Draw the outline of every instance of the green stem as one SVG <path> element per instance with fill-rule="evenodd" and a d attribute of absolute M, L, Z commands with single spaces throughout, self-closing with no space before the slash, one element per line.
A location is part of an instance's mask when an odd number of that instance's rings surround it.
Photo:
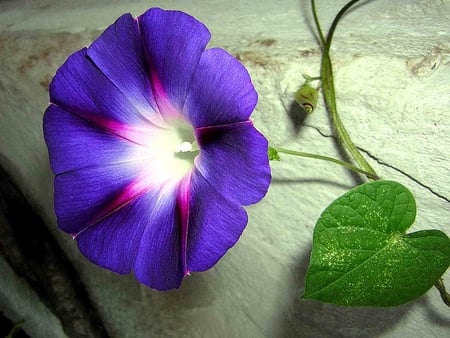
<path fill-rule="evenodd" d="M 341 120 L 337 110 L 335 92 L 332 64 L 329 53 L 333 35 L 339 21 L 348 9 L 361 0 L 353 0 L 346 4 L 339 12 L 333 21 L 323 48 L 323 52 L 321 64 L 321 81 L 325 103 L 336 132 L 340 141 L 351 155 L 360 168 L 369 173 L 374 177 L 378 177 L 374 169 L 370 165 L 359 151 L 351 139 Z M 317 21 L 316 26 L 320 35 L 320 27 Z M 312 0 L 313 12 L 315 10 L 314 0 Z M 314 14 L 315 18 L 317 17 L 315 13 Z"/>
<path fill-rule="evenodd" d="M 450 294 L 446 291 L 444 283 L 442 278 L 440 278 L 435 284 L 435 286 L 438 290 L 443 301 L 449 308 L 450 306 Z"/>
<path fill-rule="evenodd" d="M 377 175 L 366 171 L 355 166 L 350 163 L 346 162 L 327 156 L 310 153 L 296 151 L 283 148 L 273 147 L 277 152 L 291 155 L 310 158 L 322 160 L 330 162 L 337 164 L 346 168 L 365 175 L 369 178 L 375 180 L 380 179 Z"/>
<path fill-rule="evenodd" d="M 10 332 L 5 338 L 13 338 L 16 333 L 17 333 L 20 328 L 25 322 L 25 320 L 20 320 L 22 321 L 17 322 L 13 327 Z"/>
<path fill-rule="evenodd" d="M 352 0 L 347 3 L 338 13 L 334 19 L 330 27 L 324 47 L 324 50 L 328 55 L 331 44 L 333 36 L 334 33 L 337 26 L 337 25 L 342 18 L 343 15 L 354 5 L 361 0 Z M 320 27 L 316 28 L 319 29 Z"/>
<path fill-rule="evenodd" d="M 324 36 L 321 29 L 320 23 L 318 18 L 315 4 L 315 0 L 311 0 L 311 4 L 314 20 L 319 36 L 320 42 L 322 47 L 325 45 L 325 41 Z"/>

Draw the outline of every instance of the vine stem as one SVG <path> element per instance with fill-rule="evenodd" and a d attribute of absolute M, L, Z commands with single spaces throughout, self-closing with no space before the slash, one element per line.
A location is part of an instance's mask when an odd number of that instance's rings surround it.
<path fill-rule="evenodd" d="M 14 336 L 20 328 L 25 322 L 25 320 L 20 320 L 22 321 L 17 322 L 13 327 L 10 332 L 5 338 L 13 338 Z"/>
<path fill-rule="evenodd" d="M 375 171 L 366 160 L 352 141 L 351 138 L 343 124 L 337 111 L 334 82 L 332 64 L 330 56 L 330 48 L 334 33 L 339 22 L 347 11 L 361 0 L 354 0 L 350 1 L 338 12 L 331 25 L 325 40 L 317 14 L 315 0 L 311 0 L 311 6 L 315 24 L 318 33 L 322 54 L 320 75 L 325 104 L 331 120 L 340 141 L 344 147 L 350 154 L 358 166 L 329 157 L 313 154 L 292 151 L 280 148 L 276 148 L 277 151 L 304 157 L 308 157 L 325 160 L 336 163 L 350 169 L 360 173 L 364 173 L 369 179 L 379 179 Z M 441 277 L 434 285 L 438 290 L 443 301 L 450 308 L 450 294 L 446 291 L 444 283 Z"/>
<path fill-rule="evenodd" d="M 369 173 L 374 177 L 378 177 L 375 171 L 366 160 L 356 147 L 343 124 L 338 113 L 336 103 L 334 82 L 332 64 L 329 53 L 330 48 L 333 36 L 338 23 L 347 10 L 361 0 L 354 0 L 347 3 L 338 13 L 333 21 L 325 41 L 323 35 L 316 12 L 315 1 L 311 0 L 311 4 L 313 13 L 317 31 L 318 30 L 320 39 L 323 45 L 322 47 L 321 74 L 322 87 L 325 103 L 334 127 L 335 127 L 338 137 L 340 141 L 351 155 L 360 168 Z"/>
<path fill-rule="evenodd" d="M 313 16 L 317 31 L 318 31 L 320 41 L 322 48 L 325 44 L 325 41 L 323 33 L 321 29 L 320 22 L 318 18 L 315 4 L 315 0 L 311 0 L 311 4 Z"/>
<path fill-rule="evenodd" d="M 271 148 L 275 149 L 278 153 L 282 153 L 302 157 L 311 158 L 315 159 L 322 160 L 334 163 L 346 168 L 365 175 L 369 178 L 375 180 L 380 179 L 377 175 L 366 171 L 360 168 L 353 165 L 353 164 L 330 157 L 322 155 L 310 153 L 291 150 L 283 148 L 273 147 Z"/>
<path fill-rule="evenodd" d="M 442 278 L 440 278 L 435 284 L 435 286 L 438 290 L 443 301 L 449 308 L 450 306 L 450 294 L 447 292 Z"/>

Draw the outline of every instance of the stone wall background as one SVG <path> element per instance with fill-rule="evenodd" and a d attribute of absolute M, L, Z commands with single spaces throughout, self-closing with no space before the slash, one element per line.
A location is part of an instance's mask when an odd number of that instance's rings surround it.
<path fill-rule="evenodd" d="M 284 0 L 274 1 L 205 0 L 185 1 L 67 1 L 0 1 L 0 165 L 3 169 L 0 193 L 0 308 L 5 316 L 14 321 L 26 319 L 23 329 L 32 337 L 84 337 L 109 335 L 113 337 L 375 337 L 444 337 L 450 333 L 450 316 L 434 288 L 415 302 L 389 309 L 347 308 L 299 300 L 309 256 L 314 224 L 323 209 L 335 198 L 360 181 L 342 168 L 313 160 L 283 157 L 283 161 L 272 164 L 273 182 L 266 199 L 248 209 L 249 223 L 239 243 L 210 271 L 187 278 L 179 290 L 163 293 L 139 285 L 132 276 L 120 276 L 87 263 L 69 236 L 57 230 L 53 212 L 52 177 L 42 133 L 42 114 L 48 103 L 47 86 L 55 71 L 70 53 L 88 44 L 122 13 L 129 12 L 138 15 L 151 6 L 179 9 L 192 14 L 208 26 L 213 36 L 210 46 L 225 47 L 247 66 L 259 94 L 259 104 L 253 116 L 255 124 L 274 145 L 334 156 L 340 156 L 336 145 L 321 101 L 316 112 L 300 123 L 291 105 L 293 93 L 302 82 L 301 73 L 315 75 L 319 72 L 320 52 L 311 28 L 309 1 Z M 412 230 L 436 228 L 449 233 L 450 65 L 450 1 L 446 0 L 373 0 L 349 13 L 337 29 L 332 49 L 338 104 L 342 117 L 356 144 L 371 154 L 371 162 L 381 176 L 397 180 L 410 188 L 417 198 L 418 216 Z M 324 30 L 345 1 L 316 1 Z M 30 256 L 23 247 L 16 251 L 11 249 L 18 235 L 24 248 L 44 246 L 39 257 Z M 75 319 L 71 324 L 60 318 L 65 313 Z M 450 286 L 450 276 L 447 272 L 445 282 Z"/>

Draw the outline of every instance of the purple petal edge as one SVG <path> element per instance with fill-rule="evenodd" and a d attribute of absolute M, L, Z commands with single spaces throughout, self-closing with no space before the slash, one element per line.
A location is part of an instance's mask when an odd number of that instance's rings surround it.
<path fill-rule="evenodd" d="M 198 128 L 218 125 L 229 124 L 246 121 L 248 120 L 258 101 L 258 97 L 246 68 L 234 57 L 221 48 L 213 48 L 205 51 L 202 55 L 200 62 L 190 86 L 190 91 L 184 109 L 194 127 Z"/>

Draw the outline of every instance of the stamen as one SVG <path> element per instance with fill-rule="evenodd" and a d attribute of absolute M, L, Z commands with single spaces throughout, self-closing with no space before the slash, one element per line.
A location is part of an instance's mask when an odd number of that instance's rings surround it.
<path fill-rule="evenodd" d="M 180 152 L 191 152 L 193 149 L 192 144 L 190 142 L 184 141 L 186 142 L 183 142 L 179 145 L 176 148 L 175 152 L 179 153 Z"/>

